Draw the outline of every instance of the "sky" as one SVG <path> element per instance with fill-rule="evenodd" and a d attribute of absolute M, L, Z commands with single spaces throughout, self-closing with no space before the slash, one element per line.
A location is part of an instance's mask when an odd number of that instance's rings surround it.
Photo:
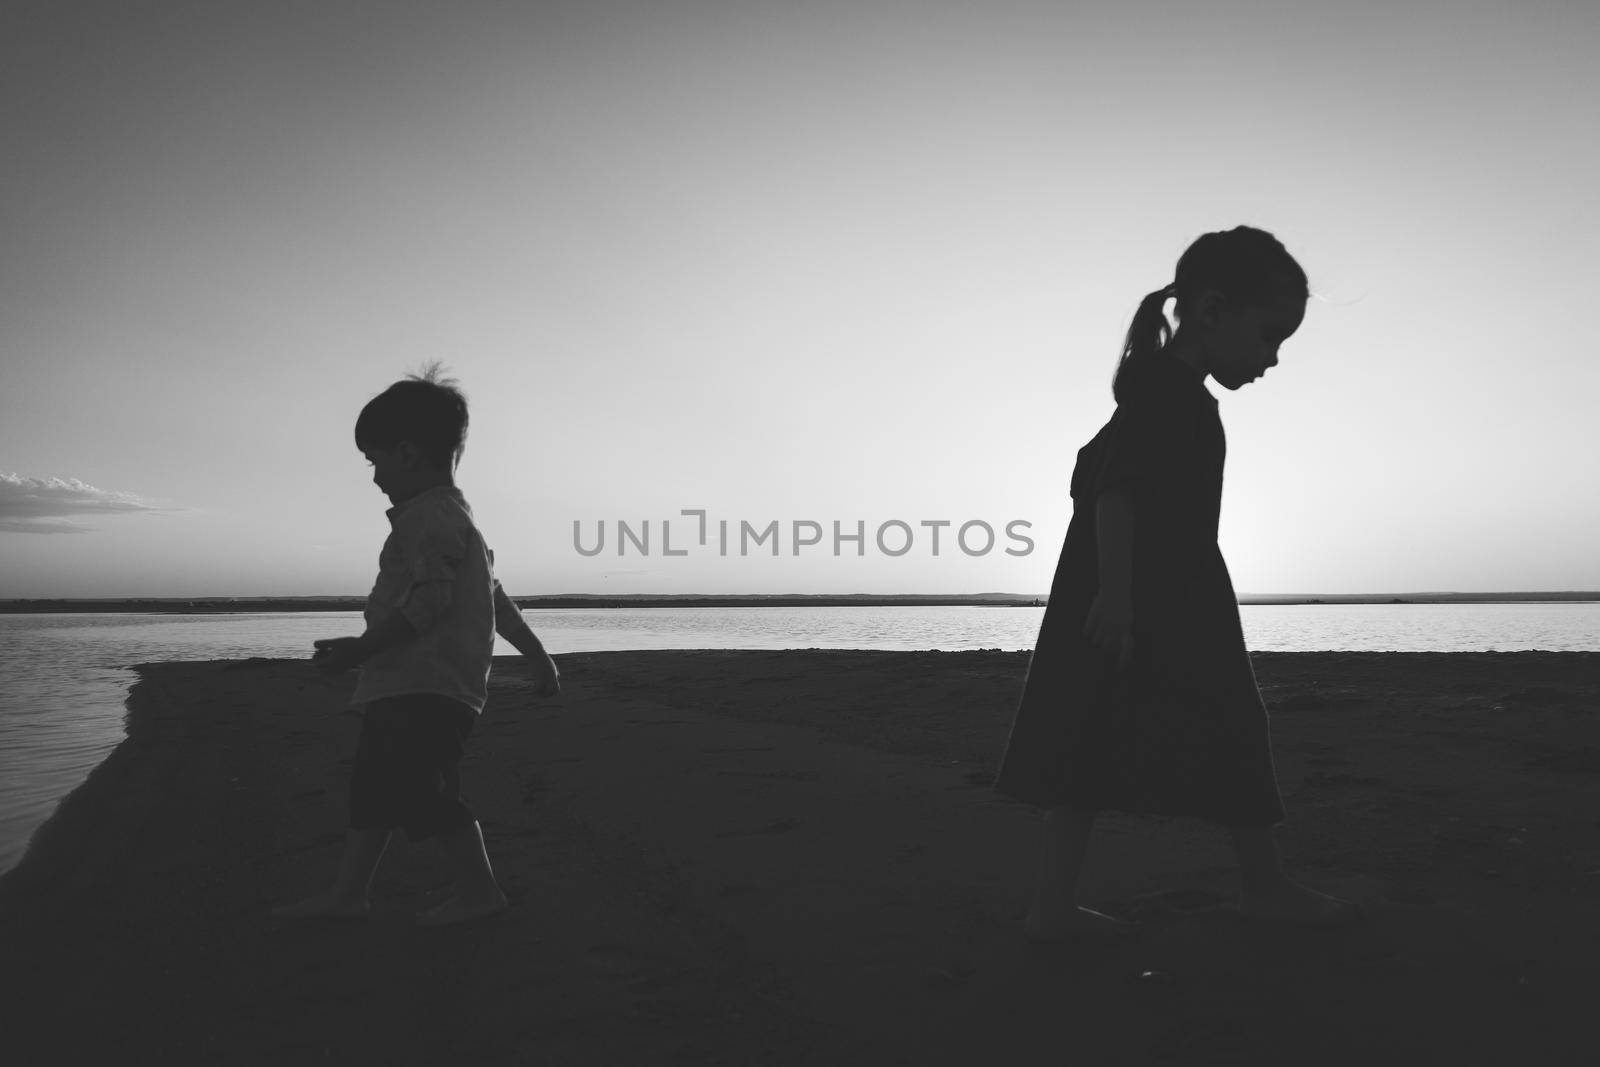
<path fill-rule="evenodd" d="M 1114 411 L 1109 384 L 1130 315 L 1199 234 L 1244 223 L 1272 230 L 1308 270 L 1314 299 L 1272 373 L 1236 393 L 1212 383 L 1229 440 L 1220 543 L 1241 594 L 1600 589 L 1599 355 L 1588 331 L 1600 259 L 1598 6 L 1584 2 L 847 2 L 118 2 L 6 4 L 0 27 L 0 597 L 362 595 L 389 524 L 351 430 L 361 406 L 397 378 L 442 359 L 468 393 L 473 421 L 458 477 L 510 593 L 1046 592 L 1067 525 L 1074 455 Z M 821 542 L 796 548 L 795 521 L 816 522 Z M 741 554 L 740 531 L 777 531 Z"/>

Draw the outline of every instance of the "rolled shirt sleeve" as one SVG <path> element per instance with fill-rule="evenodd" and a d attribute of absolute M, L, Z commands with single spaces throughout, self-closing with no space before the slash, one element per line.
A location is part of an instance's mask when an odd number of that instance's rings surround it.
<path fill-rule="evenodd" d="M 430 517 L 407 550 L 407 561 L 410 583 L 402 592 L 395 606 L 419 634 L 433 626 L 451 605 L 453 588 L 461 565 L 468 549 L 466 529 L 444 523 Z"/>
<path fill-rule="evenodd" d="M 434 487 L 389 510 L 391 531 L 380 554 L 378 575 L 363 612 L 369 629 L 399 613 L 417 634 L 412 640 L 382 650 L 364 662 L 351 703 L 359 704 L 384 697 L 410 693 L 432 693 L 447 696 L 480 711 L 485 704 L 495 639 L 493 556 L 478 530 L 464 496 L 453 486 Z"/>

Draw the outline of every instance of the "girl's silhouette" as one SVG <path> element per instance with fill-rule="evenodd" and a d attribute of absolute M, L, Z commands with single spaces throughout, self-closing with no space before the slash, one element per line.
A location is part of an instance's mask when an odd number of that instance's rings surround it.
<path fill-rule="evenodd" d="M 1277 365 L 1279 346 L 1300 327 L 1308 295 L 1306 274 L 1275 237 L 1244 226 L 1199 237 L 1179 258 L 1174 283 L 1145 296 L 1134 316 L 1113 383 L 1116 413 L 1078 454 L 1069 489 L 1075 507 L 995 788 L 1047 809 L 1041 874 L 1025 929 L 1036 939 L 1113 932 L 1123 923 L 1076 905 L 1077 882 L 1097 811 L 1104 809 L 1195 816 L 1230 827 L 1242 870 L 1241 911 L 1256 918 L 1318 923 L 1336 922 L 1355 912 L 1353 906 L 1302 887 L 1282 874 L 1270 828 L 1284 817 L 1271 756 L 1267 717 L 1243 638 L 1235 593 L 1216 540 L 1226 444 L 1207 376 L 1234 391 Z M 1176 333 L 1165 316 L 1166 301 L 1175 300 Z"/>

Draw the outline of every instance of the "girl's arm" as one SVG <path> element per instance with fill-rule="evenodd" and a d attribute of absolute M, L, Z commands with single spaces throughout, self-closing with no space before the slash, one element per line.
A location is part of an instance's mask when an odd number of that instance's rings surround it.
<path fill-rule="evenodd" d="M 1083 632 L 1090 642 L 1115 659 L 1117 671 L 1126 670 L 1133 661 L 1132 606 L 1132 555 L 1135 515 L 1132 493 L 1127 487 L 1119 487 L 1100 494 L 1096 502 L 1096 535 L 1100 583 L 1099 590 L 1088 610 Z"/>
<path fill-rule="evenodd" d="M 1127 486 L 1104 491 L 1096 500 L 1096 536 L 1098 556 L 1100 594 L 1105 597 L 1120 599 L 1132 603 L 1132 551 L 1135 523 L 1133 494 Z"/>

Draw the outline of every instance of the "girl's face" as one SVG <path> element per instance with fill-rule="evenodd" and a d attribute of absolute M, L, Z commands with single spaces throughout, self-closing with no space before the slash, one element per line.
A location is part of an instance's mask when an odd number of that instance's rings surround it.
<path fill-rule="evenodd" d="M 1220 311 L 1208 332 L 1206 347 L 1209 358 L 1208 371 L 1215 380 L 1229 390 L 1235 390 L 1259 378 L 1270 368 L 1277 365 L 1279 346 L 1298 329 L 1304 316 L 1306 302 L 1299 300 L 1285 304 Z"/>

